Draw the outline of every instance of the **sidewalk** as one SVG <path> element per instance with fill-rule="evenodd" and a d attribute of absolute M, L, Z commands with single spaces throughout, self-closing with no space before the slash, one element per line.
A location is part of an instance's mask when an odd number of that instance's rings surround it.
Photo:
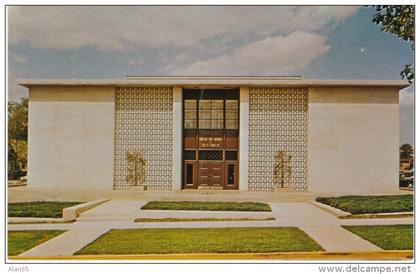
<path fill-rule="evenodd" d="M 19 255 L 20 256 L 67 256 L 72 255 L 83 247 L 90 243 L 96 239 L 101 235 L 107 232 L 110 229 L 104 228 L 95 228 L 91 227 L 88 229 L 74 228 L 54 238 Z"/>
<path fill-rule="evenodd" d="M 20 257 L 33 256 L 70 256 L 111 229 L 148 228 L 194 228 L 217 227 L 282 227 L 286 226 L 297 227 L 304 231 L 328 252 L 377 252 L 383 250 L 378 247 L 341 227 L 343 225 L 367 225 L 390 224 L 413 224 L 413 218 L 379 219 L 340 219 L 308 203 L 270 203 L 274 212 L 228 212 L 182 211 L 163 211 L 139 210 L 147 201 L 123 200 L 112 200 L 82 214 L 74 224 L 40 224 L 8 225 L 9 230 L 63 229 L 68 231 L 38 246 L 19 255 Z M 168 217 L 185 218 L 239 218 L 243 217 L 258 218 L 274 217 L 276 221 L 240 221 L 216 222 L 133 223 L 135 218 L 164 218 Z"/>

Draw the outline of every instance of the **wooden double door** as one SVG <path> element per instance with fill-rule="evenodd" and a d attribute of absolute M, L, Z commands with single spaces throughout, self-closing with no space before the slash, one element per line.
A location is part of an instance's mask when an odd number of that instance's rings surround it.
<path fill-rule="evenodd" d="M 223 188 L 224 186 L 224 165 L 223 161 L 199 161 L 198 168 L 198 185 L 202 187 L 218 187 Z"/>
<path fill-rule="evenodd" d="M 184 90 L 184 112 L 183 119 L 184 123 L 183 138 L 184 149 L 183 154 L 183 189 L 238 189 L 239 129 L 239 94 L 238 90 Z"/>

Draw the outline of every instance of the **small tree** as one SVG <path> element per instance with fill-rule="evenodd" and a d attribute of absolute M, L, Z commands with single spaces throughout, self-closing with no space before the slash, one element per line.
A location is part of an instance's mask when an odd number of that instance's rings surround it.
<path fill-rule="evenodd" d="M 126 177 L 127 183 L 128 185 L 137 186 L 143 185 L 145 184 L 146 174 L 146 165 L 147 161 L 146 161 L 142 152 L 126 152 L 126 158 L 128 166 L 128 174 Z"/>
<path fill-rule="evenodd" d="M 287 152 L 283 151 L 278 151 L 277 156 L 276 154 L 275 158 L 274 179 L 275 185 L 281 188 L 284 188 L 286 184 L 289 184 L 292 176 L 291 158 L 292 158 Z"/>
<path fill-rule="evenodd" d="M 400 146 L 400 157 L 404 159 L 408 159 L 413 158 L 414 151 L 413 147 L 409 144 L 404 144 Z"/>
<path fill-rule="evenodd" d="M 8 105 L 8 170 L 8 179 L 17 179 L 25 174 L 27 166 L 27 149 L 28 127 L 28 98 L 21 98 L 21 102 L 9 102 Z"/>

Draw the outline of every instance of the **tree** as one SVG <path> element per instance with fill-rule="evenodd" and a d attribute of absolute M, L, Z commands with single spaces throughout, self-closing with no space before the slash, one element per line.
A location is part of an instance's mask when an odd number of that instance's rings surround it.
<path fill-rule="evenodd" d="M 414 151 L 413 147 L 409 144 L 402 144 L 400 148 L 400 158 L 403 159 L 409 159 L 413 158 Z"/>
<path fill-rule="evenodd" d="M 280 150 L 275 157 L 274 178 L 274 182 L 277 187 L 284 188 L 286 184 L 290 182 L 292 175 L 291 158 L 292 158 L 286 151 L 282 151 Z"/>
<path fill-rule="evenodd" d="M 16 179 L 24 175 L 25 175 L 27 164 L 27 150 L 28 128 L 28 98 L 21 98 L 20 102 L 9 102 L 8 105 L 8 179 Z"/>
<path fill-rule="evenodd" d="M 146 166 L 147 162 L 141 151 L 133 152 L 126 151 L 127 168 L 128 174 L 126 178 L 128 185 L 135 186 L 140 186 L 145 185 L 146 175 Z"/>
<path fill-rule="evenodd" d="M 414 19 L 415 17 L 415 9 L 414 5 L 376 5 L 375 8 L 377 13 L 374 16 L 372 21 L 377 24 L 381 26 L 382 31 L 391 33 L 404 40 L 412 44 L 412 48 L 414 51 L 415 31 Z M 400 74 L 403 79 L 407 79 L 411 84 L 414 79 L 414 69 L 411 64 L 407 64 Z"/>

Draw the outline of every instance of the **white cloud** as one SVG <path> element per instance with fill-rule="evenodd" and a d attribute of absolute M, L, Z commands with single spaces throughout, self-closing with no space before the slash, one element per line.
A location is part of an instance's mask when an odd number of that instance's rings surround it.
<path fill-rule="evenodd" d="M 238 48 L 229 54 L 224 54 L 214 58 L 202 61 L 198 61 L 184 67 L 173 65 L 167 67 L 168 74 L 177 75 L 274 75 L 289 74 L 294 72 L 299 69 L 304 67 L 314 60 L 328 51 L 329 47 L 326 43 L 326 38 L 320 35 L 298 31 L 284 37 L 282 36 L 270 37 L 254 42 Z"/>
<path fill-rule="evenodd" d="M 26 63 L 27 59 L 25 57 L 10 51 L 9 52 L 9 57 L 10 61 L 11 61 L 17 64 L 22 64 Z"/>
<path fill-rule="evenodd" d="M 137 67 L 142 66 L 144 65 L 146 61 L 144 59 L 140 58 L 131 58 L 128 62 L 128 67 Z"/>
<path fill-rule="evenodd" d="M 8 101 L 18 101 L 23 97 L 27 97 L 28 95 L 27 89 L 16 84 L 18 78 L 16 72 L 12 70 L 8 70 L 7 77 L 8 75 L 7 87 Z"/>
<path fill-rule="evenodd" d="M 261 38 L 267 36 L 287 35 L 295 31 L 316 32 L 323 30 L 327 25 L 336 23 L 353 14 L 359 8 L 342 6 L 330 7 L 323 6 L 275 7 L 222 7 L 218 6 L 204 7 L 61 7 L 29 7 L 8 7 L 8 22 L 9 42 L 13 44 L 20 43 L 27 43 L 34 47 L 60 49 L 74 49 L 87 46 L 91 46 L 102 49 L 123 50 L 130 50 L 171 46 L 182 48 L 191 47 L 201 43 L 205 45 L 206 40 L 217 38 L 227 44 L 231 41 L 245 39 L 252 36 Z"/>

